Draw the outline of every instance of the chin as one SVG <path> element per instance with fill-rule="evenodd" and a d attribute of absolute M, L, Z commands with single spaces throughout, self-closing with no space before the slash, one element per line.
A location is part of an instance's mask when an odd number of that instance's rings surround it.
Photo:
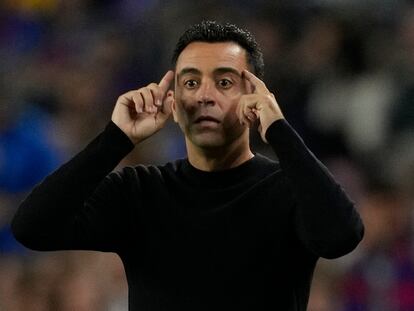
<path fill-rule="evenodd" d="M 198 134 L 190 136 L 190 141 L 196 146 L 202 148 L 207 148 L 205 149 L 221 147 L 225 144 L 226 140 L 220 135 L 219 135 L 212 133 L 201 133 L 203 134 Z"/>
<path fill-rule="evenodd" d="M 213 129 L 211 130 L 201 130 L 186 128 L 185 134 L 187 142 L 199 148 L 211 149 L 223 147 L 234 143 L 243 139 L 242 135 L 246 134 L 244 130 L 236 131 L 225 131 Z M 248 138 L 248 131 L 247 133 L 247 140 Z"/>
<path fill-rule="evenodd" d="M 193 142 L 199 147 L 208 149 L 211 148 L 218 148 L 224 146 L 225 144 L 224 140 L 220 139 L 198 139 Z"/>

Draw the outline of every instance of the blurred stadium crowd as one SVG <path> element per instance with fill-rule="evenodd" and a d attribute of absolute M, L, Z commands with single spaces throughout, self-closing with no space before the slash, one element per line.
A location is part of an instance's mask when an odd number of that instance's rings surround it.
<path fill-rule="evenodd" d="M 414 159 L 414 3 L 396 0 L 367 0 L 227 1 L 94 0 L 1 0 L 0 5 L 0 311 L 93 310 L 127 311 L 127 289 L 123 269 L 118 258 L 112 254 L 85 252 L 62 252 L 40 253 L 24 249 L 11 237 L 9 222 L 20 201 L 47 174 L 76 153 L 108 123 L 116 98 L 124 92 L 158 80 L 170 66 L 170 56 L 177 38 L 187 26 L 204 19 L 235 23 L 250 30 L 257 37 L 265 56 L 265 82 L 274 93 L 287 118 L 314 152 L 330 169 L 357 204 L 366 226 L 366 237 L 356 251 L 338 260 L 330 261 L 321 260 L 317 268 L 310 298 L 309 311 L 414 311 L 414 246 L 413 239 Z M 141 163 L 161 163 L 185 155 L 184 143 L 178 128 L 172 123 L 138 148 L 119 165 Z M 255 151 L 275 157 L 254 130 L 251 142 Z"/>

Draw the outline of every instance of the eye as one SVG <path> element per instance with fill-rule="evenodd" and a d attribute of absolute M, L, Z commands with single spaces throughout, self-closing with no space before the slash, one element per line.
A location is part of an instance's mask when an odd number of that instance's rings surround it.
<path fill-rule="evenodd" d="M 197 88 L 198 82 L 195 80 L 187 80 L 184 82 L 184 86 L 189 89 L 194 89 L 196 86 Z"/>
<path fill-rule="evenodd" d="M 218 84 L 221 88 L 226 89 L 230 88 L 232 85 L 233 84 L 231 80 L 227 79 L 222 79 L 218 81 Z"/>

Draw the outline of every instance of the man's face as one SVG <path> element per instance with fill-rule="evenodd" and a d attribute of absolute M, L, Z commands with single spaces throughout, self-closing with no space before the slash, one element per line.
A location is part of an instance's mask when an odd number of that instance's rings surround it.
<path fill-rule="evenodd" d="M 176 64 L 175 103 L 173 107 L 174 120 L 178 123 L 185 135 L 187 143 L 202 148 L 213 148 L 228 145 L 239 139 L 248 139 L 247 128 L 240 124 L 236 111 L 240 97 L 246 93 L 245 82 L 241 75 L 243 70 L 248 69 L 246 51 L 236 43 L 230 42 L 217 43 L 197 42 L 191 42 L 182 52 L 179 56 Z"/>

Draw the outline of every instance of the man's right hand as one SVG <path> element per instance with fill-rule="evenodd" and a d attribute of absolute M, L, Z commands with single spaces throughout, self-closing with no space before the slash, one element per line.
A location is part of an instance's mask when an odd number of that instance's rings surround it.
<path fill-rule="evenodd" d="M 164 126 L 171 113 L 171 106 L 174 100 L 173 92 L 168 90 L 170 85 L 174 78 L 174 72 L 170 70 L 164 75 L 159 84 L 152 83 L 145 87 L 125 93 L 119 97 L 116 103 L 111 119 L 130 139 L 135 145 L 152 135 Z"/>

